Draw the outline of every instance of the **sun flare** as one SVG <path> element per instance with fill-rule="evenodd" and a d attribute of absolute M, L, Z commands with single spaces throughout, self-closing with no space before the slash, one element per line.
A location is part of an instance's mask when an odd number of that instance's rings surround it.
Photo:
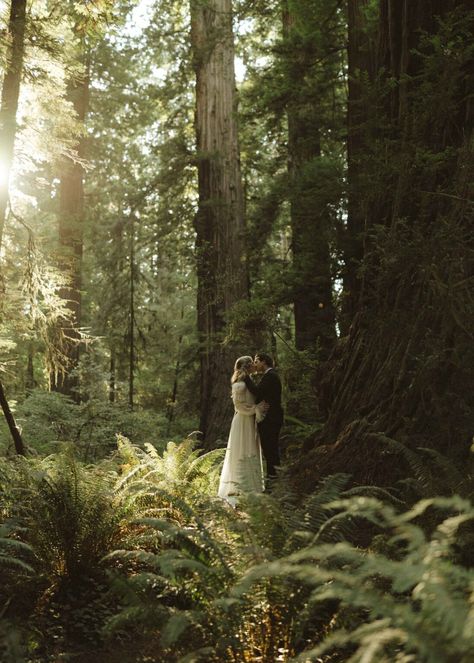
<path fill-rule="evenodd" d="M 5 161 L 5 160 L 0 158 L 0 188 L 3 188 L 2 189 L 9 184 L 9 177 L 11 169 L 10 169 Z"/>

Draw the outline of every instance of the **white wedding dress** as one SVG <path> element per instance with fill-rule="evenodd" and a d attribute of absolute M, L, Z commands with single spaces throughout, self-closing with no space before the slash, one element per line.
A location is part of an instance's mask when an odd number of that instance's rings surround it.
<path fill-rule="evenodd" d="M 264 486 L 261 448 L 256 424 L 263 419 L 264 415 L 260 406 L 255 404 L 255 400 L 243 381 L 232 384 L 232 398 L 235 409 L 235 413 L 231 425 L 225 457 L 218 490 L 218 496 L 226 500 L 233 506 L 237 504 L 238 495 L 244 492 L 263 492 Z"/>

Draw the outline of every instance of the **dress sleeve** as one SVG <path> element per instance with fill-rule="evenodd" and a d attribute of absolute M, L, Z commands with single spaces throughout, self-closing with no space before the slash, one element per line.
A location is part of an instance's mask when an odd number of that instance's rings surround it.
<path fill-rule="evenodd" d="M 242 414 L 251 416 L 256 414 L 256 405 L 247 403 L 245 398 L 245 394 L 247 389 L 244 383 L 238 383 L 240 382 L 232 384 L 232 398 L 236 412 Z"/>
<path fill-rule="evenodd" d="M 247 403 L 245 397 L 247 389 L 244 383 L 241 382 L 232 384 L 232 398 L 236 412 L 246 415 L 251 416 L 256 414 L 259 415 L 261 409 L 258 405 L 252 404 Z"/>

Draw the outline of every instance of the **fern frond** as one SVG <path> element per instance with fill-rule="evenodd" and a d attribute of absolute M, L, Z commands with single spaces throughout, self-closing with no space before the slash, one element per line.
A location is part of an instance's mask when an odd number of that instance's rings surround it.
<path fill-rule="evenodd" d="M 32 558 L 33 554 L 32 547 L 23 541 L 10 537 L 14 532 L 17 536 L 22 528 L 14 528 L 4 524 L 0 526 L 0 566 L 8 568 L 17 568 L 29 574 L 35 574 L 35 569 L 22 558 L 26 555 Z"/>
<path fill-rule="evenodd" d="M 458 469 L 451 460 L 442 455 L 441 453 L 434 449 L 419 446 L 417 450 L 431 460 L 438 477 L 443 477 L 443 483 L 450 487 L 453 493 L 459 493 L 461 488 L 466 485 L 466 477 Z"/>

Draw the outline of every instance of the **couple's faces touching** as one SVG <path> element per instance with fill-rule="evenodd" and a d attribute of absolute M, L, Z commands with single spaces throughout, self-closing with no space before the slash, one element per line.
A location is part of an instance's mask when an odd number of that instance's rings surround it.
<path fill-rule="evenodd" d="M 256 357 L 255 358 L 252 364 L 250 364 L 249 371 L 251 373 L 261 373 L 265 371 L 266 365 L 261 360 Z"/>

